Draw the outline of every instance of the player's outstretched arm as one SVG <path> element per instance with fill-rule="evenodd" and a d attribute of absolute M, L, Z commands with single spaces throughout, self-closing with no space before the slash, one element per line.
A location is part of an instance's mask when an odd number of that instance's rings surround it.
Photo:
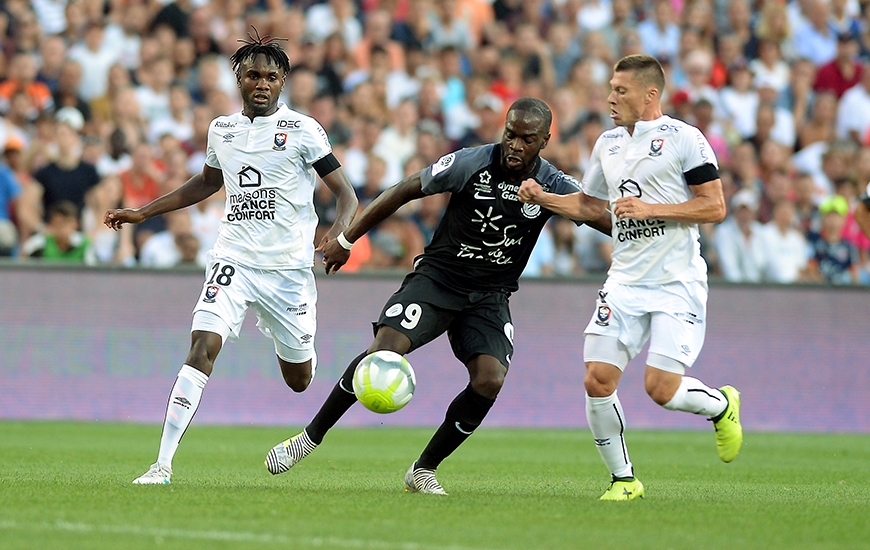
<path fill-rule="evenodd" d="M 595 226 L 600 225 L 606 212 L 606 201 L 587 195 L 581 191 L 565 195 L 550 193 L 543 190 L 539 183 L 532 179 L 528 179 L 522 182 L 518 195 L 521 202 L 539 205 L 555 213 L 573 220 L 589 222 L 591 226 L 603 232 L 607 228 L 608 222 L 604 222 L 601 228 Z M 609 230 L 605 233 L 610 235 Z"/>
<path fill-rule="evenodd" d="M 394 213 L 403 205 L 413 200 L 425 196 L 422 190 L 421 171 L 406 178 L 383 192 L 353 220 L 343 233 L 344 243 L 341 237 L 325 243 L 322 248 L 324 265 L 327 274 L 336 272 L 346 263 L 350 255 L 350 245 L 382 221 Z"/>
<path fill-rule="evenodd" d="M 334 239 L 349 226 L 358 208 L 358 200 L 352 185 L 347 177 L 345 172 L 341 166 L 321 178 L 336 198 L 336 216 L 333 224 L 329 231 L 325 234 L 321 242 L 318 247 L 318 251 L 321 251 L 324 245 L 329 241 Z"/>
<path fill-rule="evenodd" d="M 171 211 L 178 210 L 197 203 L 212 195 L 222 187 L 223 183 L 222 171 L 205 165 L 202 172 L 191 177 L 186 183 L 169 193 L 160 197 L 140 208 L 132 209 L 127 208 L 110 210 L 105 213 L 104 224 L 110 228 L 117 230 L 126 223 L 137 224 L 152 217 Z"/>

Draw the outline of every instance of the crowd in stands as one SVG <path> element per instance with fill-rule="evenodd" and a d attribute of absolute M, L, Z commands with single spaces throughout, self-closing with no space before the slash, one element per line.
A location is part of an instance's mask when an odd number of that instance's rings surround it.
<path fill-rule="evenodd" d="M 220 194 L 191 208 L 115 232 L 102 225 L 104 211 L 117 206 L 137 207 L 179 186 L 203 168 L 208 127 L 213 117 L 242 109 L 228 58 L 254 25 L 260 34 L 282 37 L 292 66 L 282 98 L 291 108 L 314 117 L 324 127 L 364 206 L 384 189 L 456 149 L 500 140 L 506 110 L 515 99 L 528 95 L 544 99 L 555 113 L 551 142 L 542 155 L 560 169 L 581 179 L 597 136 L 612 125 L 607 100 L 612 64 L 626 54 L 647 53 L 658 57 L 669 77 L 662 103 L 667 113 L 700 127 L 716 153 L 730 214 L 722 224 L 702 227 L 702 250 L 714 277 L 743 282 L 862 284 L 870 283 L 870 245 L 851 215 L 870 178 L 870 1 L 847 0 L 6 0 L 0 8 L 0 147 L 0 255 L 21 258 L 62 259 L 96 265 L 167 267 L 183 264 L 201 265 L 221 223 L 224 199 Z M 431 237 L 447 199 L 440 195 L 413 202 L 360 241 L 345 271 L 409 267 Z M 610 238 L 563 219 L 554 219 L 540 240 L 525 275 L 572 276 L 608 270 Z M 314 196 L 323 226 L 332 223 L 331 195 L 324 185 Z"/>

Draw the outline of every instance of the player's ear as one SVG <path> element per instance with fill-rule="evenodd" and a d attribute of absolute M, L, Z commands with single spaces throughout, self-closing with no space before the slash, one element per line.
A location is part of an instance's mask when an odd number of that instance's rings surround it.
<path fill-rule="evenodd" d="M 545 137 L 543 138 L 542 143 L 541 149 L 544 150 L 542 149 L 546 148 L 550 139 L 551 135 L 550 133 L 547 133 Z"/>

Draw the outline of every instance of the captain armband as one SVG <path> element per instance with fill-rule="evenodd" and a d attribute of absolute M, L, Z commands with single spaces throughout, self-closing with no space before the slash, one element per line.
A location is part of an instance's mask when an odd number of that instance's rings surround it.
<path fill-rule="evenodd" d="M 341 166 L 341 164 L 331 151 L 330 153 L 313 163 L 312 166 L 321 178 L 323 178 Z"/>
<path fill-rule="evenodd" d="M 684 173 L 684 176 L 688 185 L 700 185 L 714 180 L 719 178 L 718 170 L 716 166 L 710 163 L 707 163 L 690 170 Z"/>

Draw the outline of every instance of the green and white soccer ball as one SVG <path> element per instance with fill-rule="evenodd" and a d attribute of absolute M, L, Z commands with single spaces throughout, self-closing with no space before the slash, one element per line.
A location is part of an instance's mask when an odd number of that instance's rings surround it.
<path fill-rule="evenodd" d="M 412 399 L 416 384 L 415 374 L 409 362 L 401 355 L 395 352 L 383 350 L 373 353 L 363 358 L 359 363 L 356 368 L 353 380 L 353 387 L 356 397 L 365 407 L 374 412 L 383 414 L 395 412 L 403 407 Z"/>

